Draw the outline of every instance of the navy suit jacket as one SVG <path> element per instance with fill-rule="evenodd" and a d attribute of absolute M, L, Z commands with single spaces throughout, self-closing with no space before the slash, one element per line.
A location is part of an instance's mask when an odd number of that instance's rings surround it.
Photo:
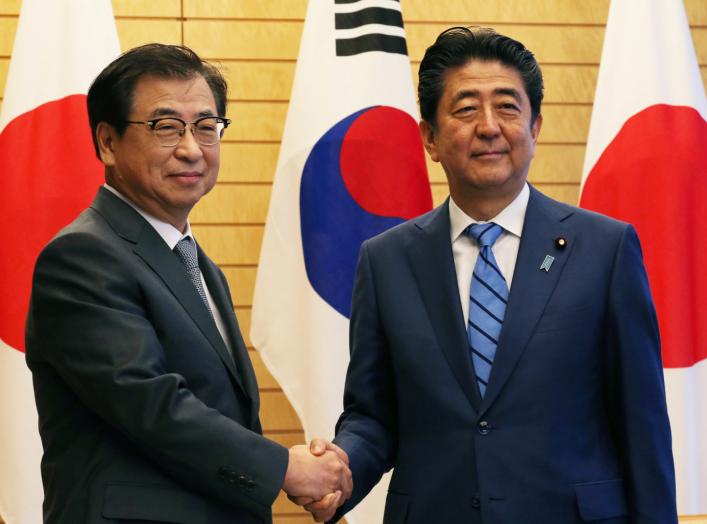
<path fill-rule="evenodd" d="M 27 362 L 32 372 L 43 447 L 42 472 L 45 493 L 44 516 L 45 523 L 88 524 L 156 522 L 194 524 L 271 522 L 270 506 L 280 490 L 288 459 L 287 449 L 261 436 L 257 383 L 234 313 L 225 277 L 200 249 L 198 262 L 213 298 L 223 318 L 234 353 L 232 357 L 179 258 L 149 224 L 127 204 L 102 187 L 92 205 L 48 244 L 37 261 L 27 326 Z"/>
<path fill-rule="evenodd" d="M 394 467 L 385 508 L 384 523 L 568 524 L 592 521 L 605 523 L 666 524 L 677 522 L 670 431 L 666 408 L 657 323 L 636 232 L 630 225 L 551 200 L 532 188 L 502 331 L 486 394 L 481 400 L 474 378 L 454 268 L 447 204 L 365 242 L 361 249 L 354 291 L 351 325 L 351 359 L 346 378 L 343 413 L 337 425 L 336 442 L 349 453 L 354 480 L 354 494 L 336 518 L 355 505 L 390 467 Z M 547 254 L 555 258 L 548 272 L 539 269 Z M 567 240 L 566 248 L 557 246 L 559 236 Z"/>

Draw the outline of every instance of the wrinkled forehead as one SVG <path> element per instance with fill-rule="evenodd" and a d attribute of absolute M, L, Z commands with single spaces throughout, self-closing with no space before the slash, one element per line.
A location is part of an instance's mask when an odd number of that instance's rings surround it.
<path fill-rule="evenodd" d="M 471 59 L 463 64 L 448 69 L 443 76 L 443 89 L 441 93 L 441 98 L 447 98 L 457 95 L 458 91 L 463 90 L 477 91 L 482 94 L 491 91 L 495 91 L 499 94 L 515 94 L 519 101 L 530 101 L 521 73 L 514 67 L 497 60 L 487 60 Z"/>
<path fill-rule="evenodd" d="M 131 99 L 131 113 L 146 113 L 142 116 L 158 117 L 163 116 L 178 116 L 185 112 L 199 116 L 216 115 L 216 104 L 213 92 L 204 77 L 198 74 L 182 77 L 166 77 L 147 74 L 140 77 L 136 83 Z"/>

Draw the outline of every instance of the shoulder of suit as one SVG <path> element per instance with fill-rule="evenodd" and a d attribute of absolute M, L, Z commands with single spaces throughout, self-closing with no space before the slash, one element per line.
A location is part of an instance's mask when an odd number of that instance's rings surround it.
<path fill-rule="evenodd" d="M 420 224 L 426 224 L 436 217 L 438 213 L 448 213 L 446 202 L 430 211 L 421 215 L 405 221 L 370 238 L 365 243 L 374 246 L 381 244 L 388 245 L 394 245 L 401 242 L 404 243 L 413 238 L 420 231 Z"/>
<path fill-rule="evenodd" d="M 630 225 L 628 223 L 606 215 L 556 200 L 536 190 L 535 195 L 539 204 L 550 209 L 562 221 L 568 221 L 579 227 L 589 228 L 601 231 L 623 232 Z"/>
<path fill-rule="evenodd" d="M 101 252 L 111 253 L 115 256 L 120 251 L 125 249 L 124 243 L 106 220 L 97 212 L 89 207 L 81 212 L 73 221 L 61 229 L 44 247 L 40 255 L 40 259 L 45 258 L 47 254 L 62 252 L 66 255 L 69 251 L 88 256 L 92 253 Z"/>

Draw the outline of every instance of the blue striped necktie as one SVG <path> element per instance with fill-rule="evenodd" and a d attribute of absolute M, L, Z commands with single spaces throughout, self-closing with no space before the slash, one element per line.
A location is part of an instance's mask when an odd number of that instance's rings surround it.
<path fill-rule="evenodd" d="M 480 252 L 471 278 L 468 330 L 468 337 L 473 364 L 480 393 L 482 398 L 485 393 L 496 351 L 509 293 L 507 284 L 497 265 L 493 252 L 492 247 L 504 229 L 494 223 L 472 224 L 465 232 L 479 245 Z"/>

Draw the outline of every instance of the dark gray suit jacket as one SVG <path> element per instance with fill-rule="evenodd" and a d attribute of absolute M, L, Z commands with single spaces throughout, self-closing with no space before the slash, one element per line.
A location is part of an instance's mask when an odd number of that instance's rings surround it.
<path fill-rule="evenodd" d="M 32 371 L 44 454 L 42 461 L 45 522 L 70 524 L 149 521 L 194 524 L 271 522 L 270 508 L 282 484 L 289 456 L 285 448 L 262 437 L 258 416 L 259 398 L 255 376 L 233 311 L 230 293 L 222 272 L 199 250 L 199 265 L 226 325 L 235 356 L 230 355 L 212 319 L 180 261 L 154 229 L 128 205 L 102 187 L 92 205 L 50 242 L 37 259 L 27 328 L 27 362 Z"/>

